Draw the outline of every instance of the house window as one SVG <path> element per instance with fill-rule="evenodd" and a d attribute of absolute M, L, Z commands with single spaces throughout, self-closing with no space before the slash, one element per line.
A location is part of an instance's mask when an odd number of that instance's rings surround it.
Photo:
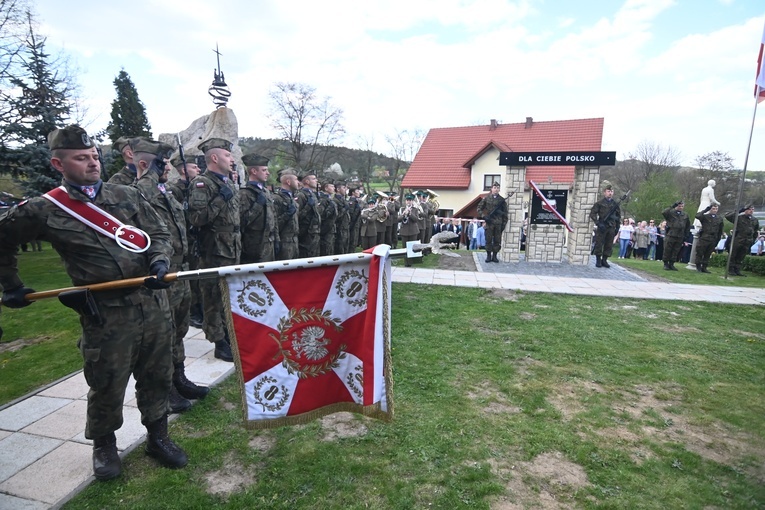
<path fill-rule="evenodd" d="M 501 175 L 498 174 L 494 175 L 484 175 L 483 190 L 484 191 L 490 191 L 493 183 L 494 182 L 502 183 L 500 181 L 500 176 Z"/>

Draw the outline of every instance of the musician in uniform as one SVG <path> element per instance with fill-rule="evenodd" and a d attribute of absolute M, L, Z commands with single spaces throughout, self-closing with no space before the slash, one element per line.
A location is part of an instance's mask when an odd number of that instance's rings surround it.
<path fill-rule="evenodd" d="M 424 215 L 421 208 L 412 194 L 405 195 L 405 206 L 399 210 L 397 220 L 401 223 L 400 232 L 402 243 L 406 246 L 407 241 L 417 241 L 419 238 L 419 223 Z M 407 257 L 405 260 L 405 267 L 411 267 L 411 260 Z"/>
<path fill-rule="evenodd" d="M 182 204 L 183 197 L 176 197 L 172 189 L 166 186 L 171 167 L 166 161 L 172 151 L 172 147 L 152 140 L 142 139 L 133 144 L 134 163 L 137 170 L 137 179 L 134 185 L 146 198 L 168 227 L 173 250 L 170 261 L 170 273 L 189 269 L 186 259 L 188 252 L 187 226 Z M 184 411 L 191 407 L 190 399 L 204 398 L 209 393 L 209 388 L 197 385 L 187 379 L 185 372 L 185 355 L 184 340 L 189 328 L 189 316 L 191 297 L 188 281 L 176 281 L 167 291 L 173 317 L 174 333 L 172 345 L 173 383 L 169 397 L 169 409 L 172 414 Z"/>
<path fill-rule="evenodd" d="M 280 248 L 275 254 L 277 260 L 286 260 L 298 258 L 299 254 L 298 241 L 299 226 L 298 221 L 298 206 L 295 195 L 298 190 L 298 178 L 292 168 L 285 168 L 278 173 L 281 186 L 274 195 L 274 209 L 280 242 Z"/>
<path fill-rule="evenodd" d="M 415 194 L 417 200 L 422 211 L 422 217 L 418 222 L 419 234 L 421 243 L 427 244 L 432 236 L 432 225 L 430 212 L 432 208 L 429 206 L 431 205 L 428 201 L 428 193 L 422 190 L 418 190 Z"/>
<path fill-rule="evenodd" d="M 231 153 L 234 145 L 227 140 L 219 138 L 211 138 L 200 143 L 197 148 L 204 153 L 207 171 L 199 175 L 191 182 L 189 201 L 189 221 L 199 229 L 198 235 L 202 268 L 211 268 L 239 264 L 241 253 L 240 213 L 238 193 L 238 186 L 231 182 L 229 175 L 234 165 L 234 159 Z M 216 278 L 210 278 L 201 280 L 204 314 L 203 330 L 207 339 L 215 344 L 214 356 L 224 361 L 233 362 L 222 295 Z"/>
<path fill-rule="evenodd" d="M 299 255 L 300 258 L 307 258 L 319 256 L 320 251 L 320 232 L 322 219 L 319 210 L 319 200 L 316 190 L 318 182 L 315 173 L 309 170 L 303 172 L 300 177 L 301 187 L 297 194 L 299 229 L 298 235 Z"/>
<path fill-rule="evenodd" d="M 384 229 L 384 222 L 387 217 L 387 208 L 377 203 L 376 199 L 370 196 L 367 200 L 367 208 L 361 211 L 360 218 L 360 234 L 362 245 L 362 250 L 366 250 L 373 247 L 377 244 L 378 234 L 378 229 Z"/>
<path fill-rule="evenodd" d="M 621 214 L 619 204 L 613 198 L 614 191 L 612 185 L 608 184 L 603 187 L 603 198 L 594 204 L 591 209 L 590 218 L 595 224 L 596 228 L 594 242 L 594 246 L 592 252 L 596 258 L 596 267 L 601 267 L 610 268 L 607 259 L 611 256 L 613 249 L 614 239 L 621 223 Z"/>
<path fill-rule="evenodd" d="M 245 187 L 240 190 L 240 227 L 242 234 L 242 246 L 241 263 L 245 264 L 250 263 L 275 261 L 275 248 L 279 245 L 279 234 L 276 219 L 273 197 L 271 193 L 266 187 L 266 183 L 270 174 L 268 168 L 269 159 L 257 154 L 247 154 L 242 157 L 242 161 L 246 168 L 248 182 Z"/>
<path fill-rule="evenodd" d="M 504 197 L 499 194 L 500 186 L 499 182 L 494 182 L 491 187 L 491 193 L 489 194 L 480 201 L 477 210 L 479 215 L 484 219 L 485 223 L 486 248 L 487 254 L 486 262 L 493 262 L 498 263 L 497 254 L 501 248 L 501 239 L 502 233 L 508 220 L 508 214 L 507 205 Z"/>
<path fill-rule="evenodd" d="M 103 182 L 97 149 L 83 128 L 74 125 L 52 131 L 48 137 L 52 166 L 63 176 L 63 184 L 56 189 L 6 210 L 0 217 L 0 285 L 3 289 L 2 304 L 16 309 L 31 304 L 24 297 L 34 291 L 24 286 L 17 270 L 17 246 L 38 238 L 49 242 L 60 255 L 73 285 L 79 286 L 150 275 L 143 286 L 97 292 L 70 291 L 59 298 L 79 313 L 82 332 L 78 345 L 84 360 L 84 376 L 89 387 L 86 417 L 85 438 L 93 440 L 93 468 L 96 479 L 105 480 L 120 476 L 121 466 L 114 432 L 123 425 L 123 403 L 129 378 L 135 377 L 137 404 L 148 433 L 146 452 L 167 467 L 182 467 L 188 463 L 187 454 L 167 436 L 167 403 L 172 381 L 171 339 L 172 321 L 166 290 L 170 285 L 162 280 L 169 270 L 172 248 L 167 226 L 137 189 Z"/>
<path fill-rule="evenodd" d="M 723 223 L 723 217 L 718 214 L 718 205 L 714 204 L 710 204 L 701 211 L 696 214 L 695 218 L 700 221 L 701 229 L 697 242 L 695 263 L 697 272 L 709 273 L 711 272 L 707 269 L 710 257 L 722 236 L 724 228 Z"/>

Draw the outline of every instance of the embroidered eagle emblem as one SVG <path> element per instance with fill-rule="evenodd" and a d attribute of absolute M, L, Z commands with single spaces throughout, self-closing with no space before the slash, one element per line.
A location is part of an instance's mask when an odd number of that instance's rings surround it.
<path fill-rule="evenodd" d="M 325 357 L 330 352 L 324 347 L 332 341 L 324 338 L 325 330 L 318 326 L 308 326 L 301 331 L 299 338 L 297 333 L 293 333 L 292 346 L 296 355 L 301 355 L 311 361 L 316 361 Z"/>

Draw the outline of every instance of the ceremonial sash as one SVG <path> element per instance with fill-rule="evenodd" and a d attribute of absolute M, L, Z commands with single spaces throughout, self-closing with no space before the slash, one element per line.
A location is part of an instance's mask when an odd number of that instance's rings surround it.
<path fill-rule="evenodd" d="M 565 217 L 558 212 L 556 207 L 552 204 L 548 200 L 534 182 L 530 180 L 529 182 L 536 195 L 540 197 L 545 205 L 546 205 L 545 210 L 551 212 L 562 222 L 569 232 L 573 232 L 573 229 L 568 222 Z"/>
<path fill-rule="evenodd" d="M 144 252 L 150 245 L 150 239 L 146 233 L 134 226 L 125 225 L 119 220 L 90 202 L 83 202 L 70 198 L 66 189 L 63 185 L 43 195 L 48 200 L 70 215 L 101 234 L 115 240 L 120 247 L 137 252 Z"/>

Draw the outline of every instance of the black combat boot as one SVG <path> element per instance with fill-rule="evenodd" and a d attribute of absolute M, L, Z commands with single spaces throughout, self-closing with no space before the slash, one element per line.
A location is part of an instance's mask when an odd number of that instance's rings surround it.
<path fill-rule="evenodd" d="M 670 265 L 668 261 L 664 261 L 664 265 L 663 269 L 666 270 L 671 270 Z"/>
<path fill-rule="evenodd" d="M 200 329 L 203 327 L 203 309 L 201 303 L 198 303 L 191 307 L 190 311 L 190 315 L 189 322 L 190 326 Z"/>
<path fill-rule="evenodd" d="M 485 261 L 485 262 L 489 263 L 493 261 L 492 251 L 487 251 L 487 257 Z"/>
<path fill-rule="evenodd" d="M 119 456 L 116 444 L 116 438 L 114 432 L 94 439 L 92 459 L 94 475 L 97 480 L 110 480 L 120 475 L 121 471 L 121 460 Z"/>
<path fill-rule="evenodd" d="M 229 362 L 233 362 L 233 355 L 230 346 L 228 342 L 224 340 L 219 341 L 215 342 L 215 346 L 214 357 L 223 361 Z"/>
<path fill-rule="evenodd" d="M 204 386 L 199 386 L 188 380 L 185 374 L 185 367 L 183 361 L 174 365 L 173 383 L 179 395 L 187 399 L 200 399 L 205 397 L 209 392 L 209 388 Z"/>
<path fill-rule="evenodd" d="M 172 414 L 176 414 L 181 413 L 191 408 L 192 404 L 189 400 L 181 396 L 173 384 L 169 393 L 168 400 L 168 412 Z"/>
<path fill-rule="evenodd" d="M 595 266 L 597 268 L 601 268 L 602 266 L 602 257 L 598 255 L 596 255 L 596 259 Z"/>
<path fill-rule="evenodd" d="M 701 268 L 701 272 L 706 273 L 712 273 L 707 269 L 708 265 L 707 264 L 703 264 Z"/>
<path fill-rule="evenodd" d="M 166 416 L 146 426 L 148 434 L 145 450 L 148 455 L 157 459 L 163 466 L 171 468 L 180 468 L 185 466 L 188 462 L 188 458 L 185 452 L 168 437 L 168 433 L 167 416 Z"/>
<path fill-rule="evenodd" d="M 496 263 L 499 263 L 499 261 L 497 257 L 497 253 L 499 252 L 493 252 L 492 257 L 492 261 Z"/>
<path fill-rule="evenodd" d="M 673 265 L 675 264 L 674 262 L 670 262 L 669 265 L 670 270 L 675 271 L 680 271 Z"/>
<path fill-rule="evenodd" d="M 695 263 L 695 268 L 697 272 L 702 272 L 702 265 L 697 263 L 696 265 Z"/>
<path fill-rule="evenodd" d="M 607 262 L 607 256 L 603 256 L 601 261 L 602 267 L 606 268 L 610 268 L 610 266 Z"/>

